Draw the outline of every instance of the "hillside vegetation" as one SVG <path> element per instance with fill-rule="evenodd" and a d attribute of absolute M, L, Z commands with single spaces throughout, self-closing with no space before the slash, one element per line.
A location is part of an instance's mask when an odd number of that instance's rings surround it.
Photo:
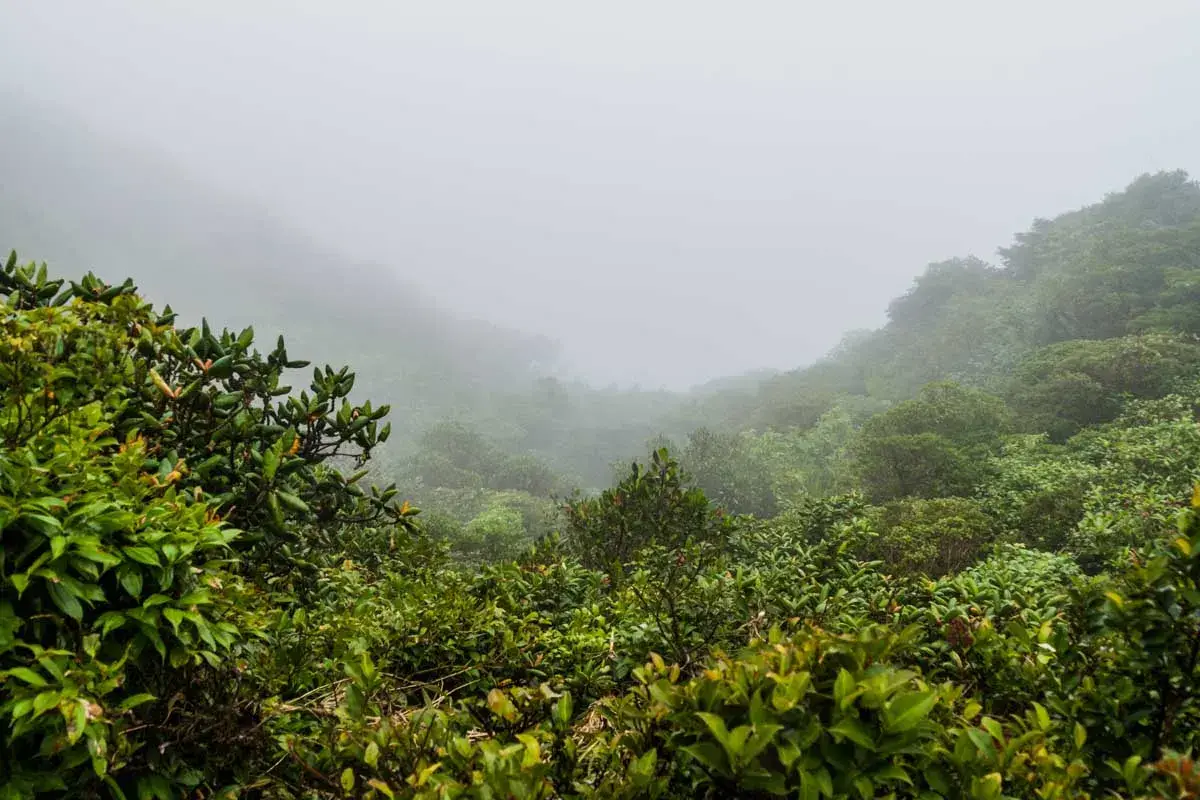
<path fill-rule="evenodd" d="M 132 282 L 64 281 L 13 256 L 0 273 L 4 329 L 0 347 L 0 797 L 529 798 L 1189 798 L 1200 789 L 1200 424 L 1200 188 L 1181 172 L 1146 176 L 1094 206 L 1033 224 L 993 266 L 972 258 L 933 264 L 892 307 L 882 329 L 852 335 L 822 363 L 758 382 L 741 380 L 655 406 L 657 425 L 638 418 L 648 451 L 623 462 L 604 491 L 577 491 L 595 480 L 554 459 L 556 441 L 590 442 L 595 464 L 618 460 L 580 411 L 595 406 L 615 428 L 623 407 L 647 408 L 642 395 L 575 393 L 547 378 L 504 413 L 509 429 L 455 418 L 409 426 L 410 447 L 371 470 L 371 458 L 408 419 L 363 398 L 350 369 L 307 364 L 281 339 L 184 323 L 140 297 Z"/>

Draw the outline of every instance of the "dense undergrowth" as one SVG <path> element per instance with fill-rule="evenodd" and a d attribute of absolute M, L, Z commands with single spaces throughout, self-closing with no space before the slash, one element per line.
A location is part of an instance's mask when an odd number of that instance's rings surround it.
<path fill-rule="evenodd" d="M 1100 798 L 1197 797 L 1200 775 L 1192 760 L 1200 733 L 1200 363 L 1183 302 L 1160 303 L 1157 312 L 1122 295 L 1138 322 L 1170 320 L 1152 330 L 1067 340 L 1015 359 L 1003 392 L 987 381 L 932 381 L 900 400 L 859 415 L 845 397 L 806 426 L 741 435 L 699 430 L 677 457 L 662 447 L 621 471 L 610 490 L 548 501 L 563 486 L 535 460 L 500 452 L 463 427 L 443 426 L 416 464 L 421 490 L 462 514 L 423 515 L 365 470 L 372 452 L 388 437 L 387 408 L 353 402 L 350 371 L 318 368 L 299 392 L 284 381 L 308 364 L 292 359 L 281 339 L 266 355 L 254 349 L 254 334 L 179 327 L 125 285 L 61 282 L 12 258 L 0 275 L 3 335 L 0 339 L 0 797 L 531 798 L 837 797 Z M 1179 298 L 1188 255 L 1155 261 Z"/>

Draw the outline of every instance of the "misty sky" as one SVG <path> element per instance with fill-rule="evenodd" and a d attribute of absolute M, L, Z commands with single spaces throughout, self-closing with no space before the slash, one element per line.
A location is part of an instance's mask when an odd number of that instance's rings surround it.
<path fill-rule="evenodd" d="M 880 324 L 887 304 L 927 262 L 972 253 L 987 258 L 1032 220 L 1095 200 L 1146 171 L 1181 167 L 1200 174 L 1199 3 L 1193 2 L 871 2 L 433 2 L 81 0 L 75 2 L 0 0 L 0 83 L 69 107 L 96 129 L 161 152 L 215 185 L 241 191 L 350 257 L 387 262 L 456 309 L 559 339 L 575 370 L 596 381 L 679 386 L 760 366 L 795 367 L 824 353 L 847 329 Z"/>

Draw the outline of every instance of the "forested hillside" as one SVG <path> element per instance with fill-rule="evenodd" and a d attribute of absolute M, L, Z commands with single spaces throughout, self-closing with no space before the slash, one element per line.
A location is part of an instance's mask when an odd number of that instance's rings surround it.
<path fill-rule="evenodd" d="M 1000 253 L 1000 262 L 993 265 L 972 257 L 933 263 L 888 310 L 889 322 L 879 330 L 852 332 L 830 356 L 813 366 L 766 380 L 756 391 L 727 392 L 695 404 L 693 420 L 723 432 L 751 431 L 744 444 L 774 464 L 783 458 L 797 486 L 809 495 L 851 488 L 859 478 L 850 445 L 865 419 L 919 397 L 930 383 L 951 382 L 1000 399 L 1012 417 L 995 431 L 1046 434 L 1059 445 L 1084 427 L 1114 420 L 1129 398 L 1158 398 L 1182 387 L 1195 373 L 1200 277 L 1200 188 L 1182 172 L 1146 175 L 1094 205 L 1050 219 L 1039 219 Z M 906 432 L 946 434 L 913 420 Z"/>
<path fill-rule="evenodd" d="M 183 321 L 142 299 L 132 282 L 64 281 L 14 256 L 1 273 L 0 402 L 0 796 L 351 798 L 761 798 L 1189 798 L 1200 789 L 1200 424 L 1200 188 L 1181 172 L 1144 176 L 1096 205 L 1033 224 L 991 265 L 973 258 L 934 263 L 891 308 L 883 329 L 853 334 L 823 362 L 792 373 L 716 386 L 693 397 L 575 390 L 544 375 L 488 428 L 462 418 L 413 420 L 386 395 L 391 367 L 350 348 L 356 368 L 383 371 L 368 403 L 351 369 L 309 364 L 292 341 Z M 554 454 L 568 440 L 603 464 L 629 456 L 603 492 Z M 372 456 L 401 428 L 413 445 L 372 472 Z"/>

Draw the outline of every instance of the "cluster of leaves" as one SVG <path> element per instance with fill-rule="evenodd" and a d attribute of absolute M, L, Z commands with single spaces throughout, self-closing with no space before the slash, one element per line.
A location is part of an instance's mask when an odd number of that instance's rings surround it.
<path fill-rule="evenodd" d="M 214 507 L 183 485 L 174 461 L 165 470 L 157 448 L 128 424 L 139 389 L 135 328 L 150 332 L 161 323 L 124 287 L 104 288 L 88 282 L 65 289 L 42 270 L 19 268 L 11 260 L 2 274 L 7 295 L 0 339 L 0 434 L 5 446 L 0 455 L 0 676 L 0 706 L 5 724 L 0 780 L 10 795 L 52 790 L 74 792 L 102 778 L 121 791 L 113 776 L 130 763 L 159 756 L 125 731 L 135 729 L 165 671 L 218 667 L 243 636 L 231 607 L 240 594 L 228 564 L 237 535 L 218 518 Z"/>
<path fill-rule="evenodd" d="M 354 382 L 349 371 L 316 371 L 310 393 L 292 397 L 279 381 L 284 368 L 303 365 L 289 360 L 282 342 L 265 359 L 250 350 L 253 332 L 213 334 L 206 325 L 182 331 L 140 299 L 129 282 L 111 287 L 88 274 L 79 284 L 50 279 L 44 266 L 19 265 L 14 254 L 0 271 L 4 328 L 0 351 L 0 528 L 4 540 L 0 554 L 0 708 L 7 723 L 0 786 L 15 796 L 51 789 L 80 793 L 102 779 L 118 797 L 140 773 L 138 793 L 168 791 L 172 781 L 196 781 L 177 757 L 185 735 L 166 721 L 180 700 L 169 696 L 183 686 L 208 687 L 235 662 L 262 610 L 261 590 L 244 579 L 300 585 L 298 569 L 321 540 L 298 530 L 325 530 L 340 522 L 385 519 L 405 529 L 412 511 L 390 503 L 394 490 L 365 489 L 328 464 L 344 457 L 361 463 L 389 430 L 377 426 L 387 411 L 344 401 Z"/>

